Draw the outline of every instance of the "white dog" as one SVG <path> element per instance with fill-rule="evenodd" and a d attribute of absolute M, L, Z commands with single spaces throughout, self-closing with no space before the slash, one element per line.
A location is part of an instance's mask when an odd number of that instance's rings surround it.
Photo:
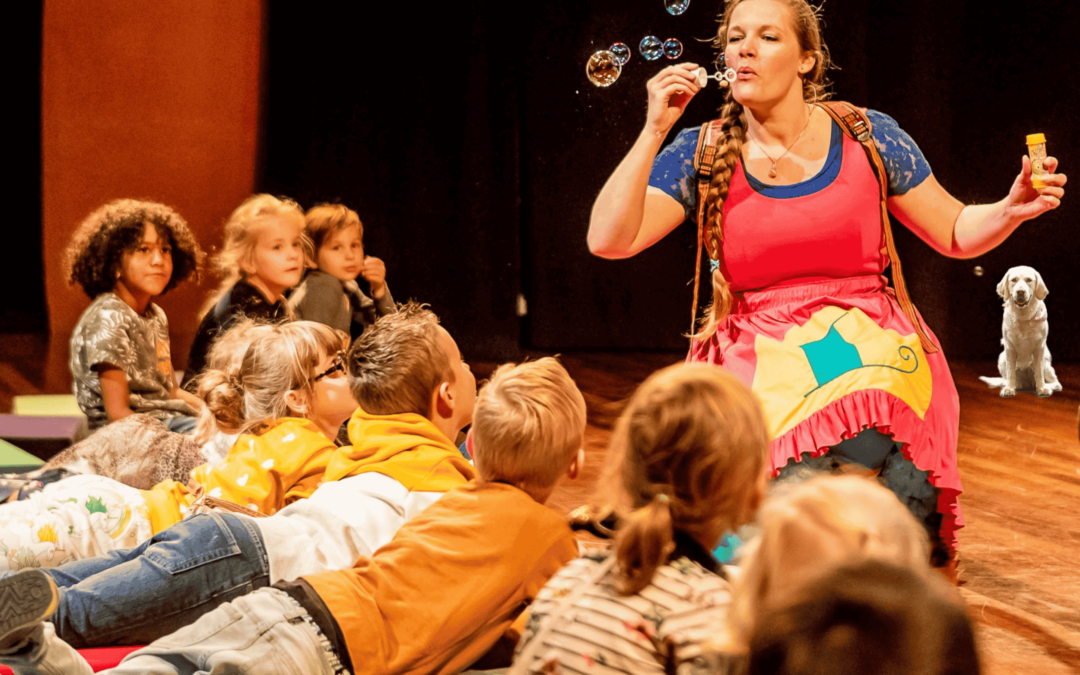
<path fill-rule="evenodd" d="M 1048 289 L 1037 271 L 1027 265 L 1010 268 L 997 287 L 997 292 L 1004 300 L 1003 336 L 1002 341 L 1004 348 L 998 359 L 1000 378 L 979 377 L 992 387 L 1001 387 L 1001 397 L 1014 397 L 1017 390 L 1033 390 L 1039 397 L 1046 397 L 1062 389 L 1051 363 L 1051 356 L 1046 344 L 1048 331 L 1047 312 L 1044 300 L 1048 294 Z"/>

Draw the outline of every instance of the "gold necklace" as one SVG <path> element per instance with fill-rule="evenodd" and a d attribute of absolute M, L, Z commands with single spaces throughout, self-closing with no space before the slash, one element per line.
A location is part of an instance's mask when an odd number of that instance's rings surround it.
<path fill-rule="evenodd" d="M 768 174 L 770 178 L 775 178 L 777 174 L 776 165 L 798 142 L 808 128 L 812 116 L 813 108 L 808 103 L 808 116 L 806 124 L 803 129 L 796 138 L 779 157 L 774 160 L 754 138 L 747 129 L 747 135 L 750 139 L 771 162 L 771 168 Z"/>

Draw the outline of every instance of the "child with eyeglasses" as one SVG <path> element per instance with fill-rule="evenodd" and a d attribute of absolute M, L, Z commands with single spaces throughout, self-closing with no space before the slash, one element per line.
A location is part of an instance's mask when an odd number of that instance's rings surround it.
<path fill-rule="evenodd" d="M 240 324 L 232 330 L 247 330 L 249 342 L 243 357 L 226 370 L 208 370 L 201 379 L 198 392 L 205 405 L 199 420 L 199 434 L 207 437 L 222 428 L 240 434 L 222 463 L 197 467 L 186 484 L 167 479 L 148 490 L 140 490 L 101 475 L 76 475 L 48 485 L 22 501 L 0 505 L 0 544 L 10 555 L 0 558 L 0 571 L 51 567 L 137 545 L 181 520 L 198 500 L 218 505 L 231 504 L 247 513 L 269 515 L 296 500 L 310 496 L 321 483 L 337 444 L 333 440 L 340 426 L 356 408 L 344 375 L 335 364 L 348 337 L 326 326 L 309 321 L 288 324 L 255 326 Z"/>

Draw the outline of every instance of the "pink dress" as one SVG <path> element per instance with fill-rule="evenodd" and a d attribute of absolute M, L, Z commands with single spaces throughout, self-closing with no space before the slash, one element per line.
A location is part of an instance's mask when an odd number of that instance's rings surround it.
<path fill-rule="evenodd" d="M 963 524 L 958 498 L 962 488 L 955 461 L 960 402 L 943 352 L 925 354 L 914 329 L 882 275 L 888 263 L 881 221 L 878 183 L 860 145 L 844 135 L 841 168 L 833 181 L 816 192 L 781 199 L 764 195 L 751 188 L 740 161 L 733 174 L 724 210 L 724 237 L 719 263 L 735 297 L 733 309 L 712 338 L 693 343 L 688 359 L 719 364 L 741 378 L 761 400 L 772 435 L 771 464 L 774 476 L 788 461 L 805 453 L 818 457 L 840 441 L 872 428 L 895 438 L 905 456 L 939 489 L 938 510 L 942 515 L 941 538 L 950 550 L 955 550 L 955 533 Z"/>

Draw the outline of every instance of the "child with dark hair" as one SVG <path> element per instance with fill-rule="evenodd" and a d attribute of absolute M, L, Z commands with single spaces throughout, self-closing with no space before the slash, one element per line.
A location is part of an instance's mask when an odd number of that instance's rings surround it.
<path fill-rule="evenodd" d="M 168 324 L 164 311 L 151 301 L 191 277 L 198 279 L 204 255 L 182 218 L 168 206 L 154 202 L 126 199 L 109 202 L 95 211 L 79 226 L 64 254 L 70 284 L 78 283 L 93 301 L 80 317 L 70 340 L 70 366 L 79 407 L 86 413 L 90 430 L 137 412 L 157 418 L 174 431 L 189 432 L 195 428 L 195 411 L 202 407 L 198 399 L 178 387 L 172 366 Z"/>
<path fill-rule="evenodd" d="M 977 675 L 981 671 L 971 623 L 964 606 L 954 589 L 937 574 L 929 574 L 871 558 L 836 569 L 794 591 L 786 602 L 761 614 L 750 636 L 749 675 Z"/>
<path fill-rule="evenodd" d="M 379 317 L 395 312 L 396 307 L 386 282 L 386 267 L 381 259 L 366 255 L 363 246 L 363 226 L 356 212 L 341 204 L 323 204 L 310 209 L 305 216 L 305 234 L 310 238 L 315 252 L 314 269 L 309 270 L 289 298 L 289 304 L 300 319 L 317 321 L 351 334 L 354 340 Z M 362 291 L 357 283 L 361 277 L 369 287 L 370 297 Z"/>

